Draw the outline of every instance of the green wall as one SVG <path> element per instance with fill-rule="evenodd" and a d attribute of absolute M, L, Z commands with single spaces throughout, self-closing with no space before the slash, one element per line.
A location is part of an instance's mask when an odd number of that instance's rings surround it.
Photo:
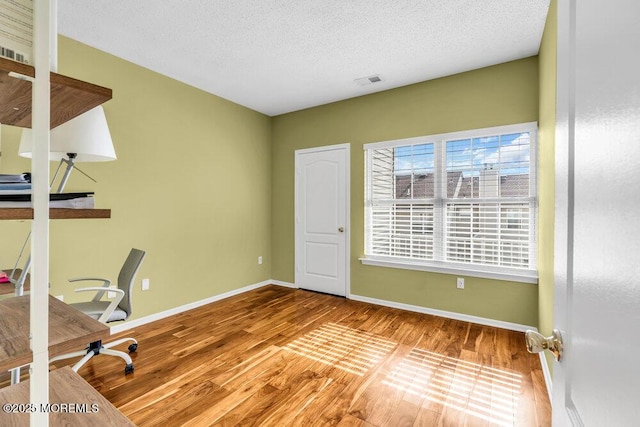
<path fill-rule="evenodd" d="M 539 192 L 540 196 L 539 211 L 539 286 L 538 327 L 541 332 L 547 336 L 551 335 L 553 329 L 554 279 L 554 253 L 555 151 L 556 103 L 557 14 L 557 7 L 556 0 L 551 0 L 549 12 L 539 54 L 540 88 L 539 137 L 540 142 L 539 169 Z M 549 352 L 545 352 L 549 368 L 553 366 L 552 357 Z"/>
<path fill-rule="evenodd" d="M 50 222 L 50 261 L 51 295 L 63 294 L 66 301 L 78 300 L 73 291 L 76 286 L 66 283 L 68 277 L 97 276 L 115 278 L 130 248 L 137 247 L 147 251 L 147 257 L 139 273 L 134 293 L 134 319 L 271 278 L 271 118 L 77 42 L 61 37 L 59 48 L 59 73 L 114 89 L 113 99 L 103 104 L 119 160 L 112 162 L 79 164 L 80 168 L 99 182 L 93 183 L 75 170 L 65 190 L 96 191 L 96 207 L 112 208 L 112 218 L 105 220 L 60 220 Z M 29 222 L 0 221 L 0 261 L 4 267 L 12 266 L 29 228 Z M 16 157 L 20 129 L 2 126 L 2 173 L 15 173 L 30 170 L 30 161 Z M 150 277 L 150 291 L 141 292 L 139 281 Z M 258 256 L 264 256 L 264 265 L 257 265 Z"/>
<path fill-rule="evenodd" d="M 467 277 L 464 292 L 456 289 L 455 276 L 362 265 L 358 259 L 364 255 L 364 160 L 363 143 L 533 121 L 538 121 L 538 58 L 533 57 L 339 102 L 275 117 L 272 122 L 272 233 L 273 279 L 294 283 L 294 151 L 300 149 L 348 142 L 351 146 L 351 294 L 534 326 L 538 324 L 538 287 L 534 285 Z"/>
<path fill-rule="evenodd" d="M 96 191 L 96 206 L 112 208 L 111 220 L 51 221 L 51 294 L 64 294 L 66 301 L 78 300 L 66 278 L 90 275 L 115 277 L 130 247 L 135 246 L 149 251 L 134 292 L 134 319 L 270 279 L 294 283 L 294 150 L 350 142 L 351 146 L 351 294 L 539 327 L 545 333 L 552 330 L 553 280 L 553 134 L 555 127 L 555 21 L 550 19 L 556 8 L 554 1 L 539 57 L 533 57 L 271 118 L 61 36 L 58 67 L 61 73 L 112 88 L 115 97 L 104 105 L 118 157 L 116 162 L 79 164 L 80 168 L 98 180 L 96 184 L 74 171 L 66 191 Z M 364 143 L 540 120 L 539 286 L 512 282 L 466 277 L 465 291 L 455 289 L 455 276 L 362 265 L 358 260 L 364 253 Z M 31 222 L 0 221 L 0 262 L 4 268 L 12 266 Z M 30 161 L 16 157 L 20 129 L 3 125 L 1 174 L 29 171 Z M 151 278 L 151 289 L 143 293 L 139 288 L 140 278 Z M 264 265 L 257 265 L 257 256 L 264 256 Z"/>

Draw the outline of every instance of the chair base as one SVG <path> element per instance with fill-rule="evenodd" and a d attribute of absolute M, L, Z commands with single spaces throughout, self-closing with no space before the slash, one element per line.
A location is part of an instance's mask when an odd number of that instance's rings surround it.
<path fill-rule="evenodd" d="M 60 360 L 83 356 L 72 368 L 75 373 L 89 360 L 93 357 L 101 354 L 120 357 L 125 361 L 125 374 L 131 374 L 134 370 L 134 366 L 131 357 L 127 353 L 117 350 L 110 349 L 113 347 L 121 344 L 125 342 L 132 342 L 128 348 L 130 354 L 137 350 L 138 344 L 136 340 L 132 338 L 125 338 L 104 344 L 100 341 L 96 341 L 91 343 L 83 350 L 60 355 L 50 359 L 50 363 Z"/>

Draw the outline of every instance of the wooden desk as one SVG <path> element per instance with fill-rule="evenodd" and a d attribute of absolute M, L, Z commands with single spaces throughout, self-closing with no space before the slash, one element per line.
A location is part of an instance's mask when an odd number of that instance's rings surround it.
<path fill-rule="evenodd" d="M 11 295 L 15 294 L 15 284 L 9 282 L 6 283 L 0 283 L 0 296 L 7 295 Z M 27 274 L 23 287 L 23 291 L 26 292 L 30 290 L 30 278 Z M 22 269 L 16 269 L 14 276 L 17 279 L 21 275 Z M 11 277 L 12 269 L 8 269 L 3 271 L 7 274 L 7 276 Z"/>
<path fill-rule="evenodd" d="M 50 413 L 49 420 L 51 426 L 135 426 L 105 398 L 69 367 L 69 366 L 49 372 L 49 401 L 53 409 L 58 408 L 58 412 Z M 0 390 L 0 405 L 11 404 L 29 404 L 29 380 Z M 4 427 L 29 426 L 29 413 L 23 413 L 19 414 L 7 413 L 0 409 L 0 424 Z M 54 404 L 75 404 L 73 408 L 82 412 L 71 413 L 70 409 L 61 412 L 61 407 Z"/>
<path fill-rule="evenodd" d="M 81 350 L 90 342 L 107 339 L 110 335 L 110 327 L 88 316 L 56 298 L 49 296 L 49 358 L 66 353 Z M 0 370 L 4 371 L 32 362 L 32 356 L 29 345 L 30 317 L 30 295 L 5 299 L 0 302 Z"/>

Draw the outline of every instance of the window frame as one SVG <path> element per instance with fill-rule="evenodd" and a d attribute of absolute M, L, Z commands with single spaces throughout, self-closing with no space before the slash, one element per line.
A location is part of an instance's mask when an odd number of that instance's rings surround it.
<path fill-rule="evenodd" d="M 368 265 L 452 274 L 536 284 L 538 280 L 537 263 L 537 226 L 538 206 L 537 181 L 538 173 L 537 164 L 538 132 L 537 121 L 503 126 L 492 127 L 370 143 L 362 145 L 365 155 L 365 254 L 360 260 L 362 264 Z M 447 214 L 447 202 L 452 203 L 452 198 L 448 197 L 446 185 L 447 161 L 446 155 L 447 143 L 451 141 L 525 132 L 529 132 L 529 197 L 518 199 L 529 204 L 529 268 L 524 268 L 476 264 L 463 262 L 445 261 L 446 241 L 445 218 Z M 372 255 L 373 224 L 372 175 L 373 150 L 417 145 L 418 144 L 433 144 L 434 152 L 434 176 L 438 178 L 434 184 L 435 197 L 427 199 L 412 199 L 411 204 L 434 204 L 433 214 L 434 242 L 434 260 L 428 260 L 394 256 Z M 473 204 L 486 199 L 471 198 L 459 200 L 460 204 Z M 509 197 L 505 196 L 488 200 L 492 202 L 513 202 Z"/>

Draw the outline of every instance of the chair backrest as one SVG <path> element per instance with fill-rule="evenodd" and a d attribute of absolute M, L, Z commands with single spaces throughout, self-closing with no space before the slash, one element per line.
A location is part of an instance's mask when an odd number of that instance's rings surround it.
<path fill-rule="evenodd" d="M 131 315 L 132 311 L 131 295 L 133 286 L 137 272 L 139 269 L 145 256 L 146 252 L 138 249 L 132 248 L 128 256 L 119 273 L 117 282 L 118 288 L 125 292 L 124 297 L 119 304 L 118 307 L 119 308 L 127 313 L 127 318 Z"/>

